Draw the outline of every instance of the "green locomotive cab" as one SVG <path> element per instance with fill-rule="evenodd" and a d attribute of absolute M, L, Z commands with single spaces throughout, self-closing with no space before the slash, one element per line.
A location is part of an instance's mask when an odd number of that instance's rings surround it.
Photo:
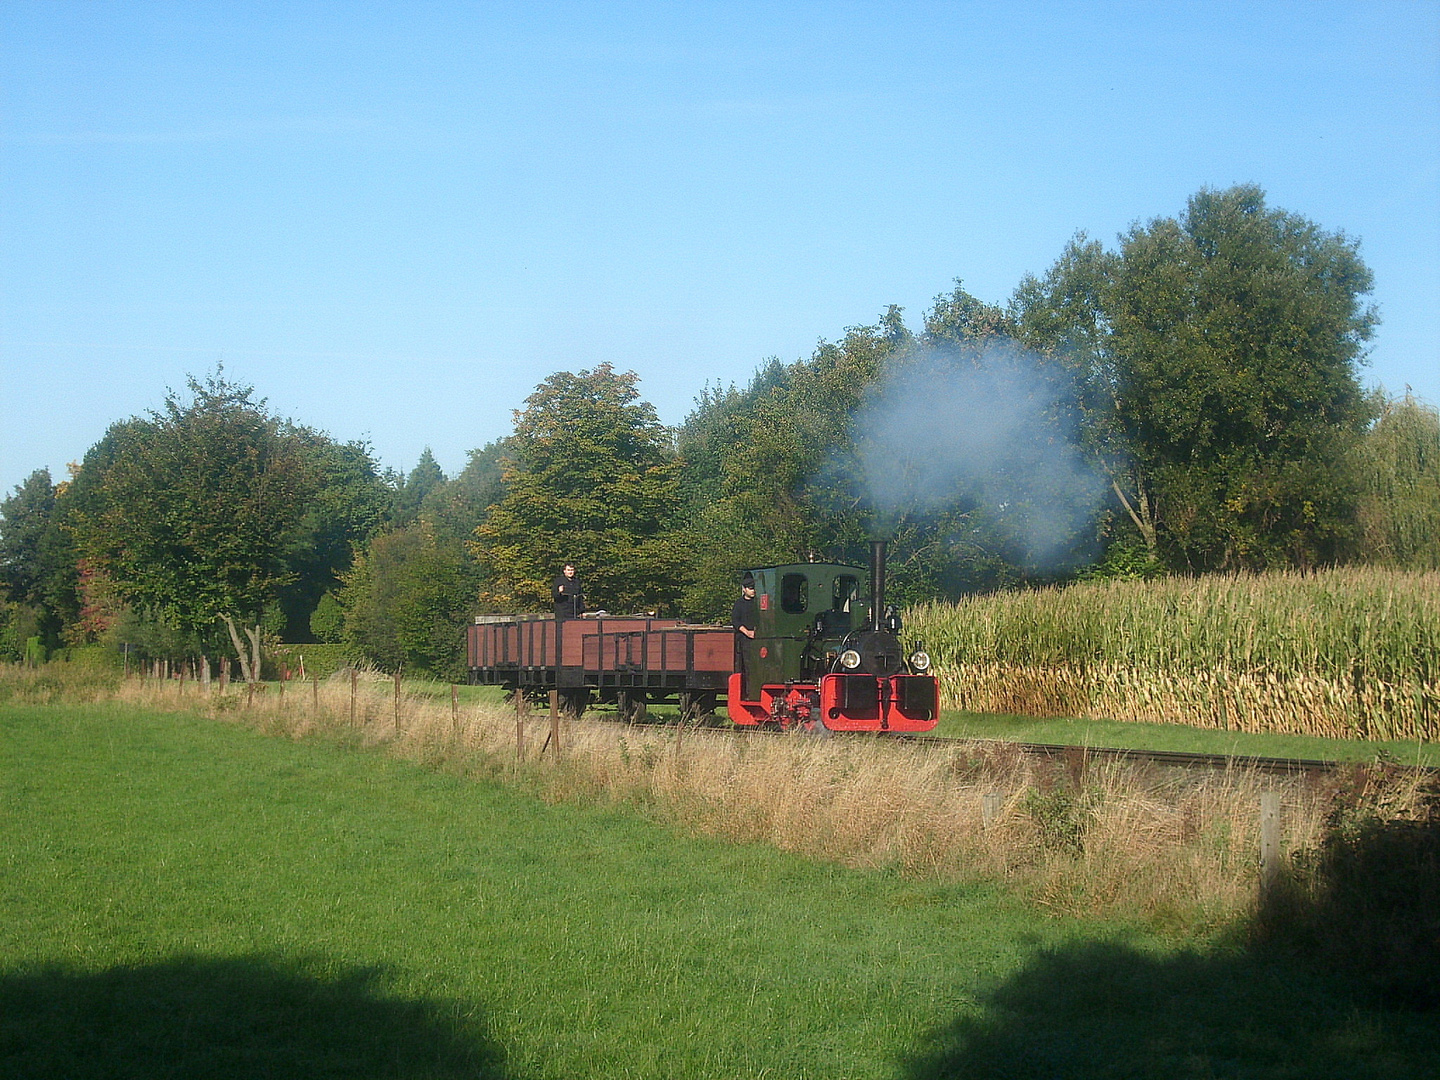
<path fill-rule="evenodd" d="M 730 717 L 739 725 L 772 724 L 851 730 L 929 730 L 939 717 L 938 686 L 927 655 L 917 644 L 907 652 L 901 642 L 899 617 L 884 602 L 885 544 L 874 541 L 869 569 L 844 564 L 804 563 L 751 569 L 745 573 L 755 581 L 755 638 L 736 642 L 745 652 L 744 674 L 731 677 L 728 695 Z"/>

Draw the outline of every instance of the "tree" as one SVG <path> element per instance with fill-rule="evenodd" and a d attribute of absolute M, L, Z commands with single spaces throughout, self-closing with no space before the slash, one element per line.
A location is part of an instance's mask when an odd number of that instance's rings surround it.
<path fill-rule="evenodd" d="M 393 521 L 397 525 L 406 525 L 418 519 L 422 506 L 431 494 L 445 485 L 447 481 L 444 473 L 434 458 L 431 449 L 426 446 L 417 464 L 396 493 Z"/>
<path fill-rule="evenodd" d="M 1108 476 L 1121 506 L 1155 557 L 1174 567 L 1198 570 L 1332 562 L 1344 553 L 1353 517 L 1353 491 L 1345 483 L 1344 462 L 1370 415 L 1355 372 L 1378 319 L 1361 301 L 1373 284 L 1354 241 L 1283 210 L 1268 208 L 1260 188 L 1243 184 L 1225 191 L 1203 190 L 1192 197 L 1180 219 L 1162 218 L 1130 228 L 1114 254 L 1078 236 L 1043 280 L 1024 280 L 1012 305 L 1024 343 L 1045 351 L 1071 370 L 1086 444 Z"/>
<path fill-rule="evenodd" d="M 23 605 L 32 611 L 33 633 L 51 638 L 50 645 L 54 646 L 60 623 L 50 603 L 57 579 L 64 573 L 63 563 L 58 565 L 55 559 L 63 546 L 55 518 L 56 491 L 47 468 L 35 471 L 0 504 L 0 584 L 12 604 Z"/>
<path fill-rule="evenodd" d="M 388 493 L 368 446 L 361 442 L 340 443 L 308 428 L 282 426 L 282 433 L 295 440 L 306 465 L 308 495 L 305 500 L 304 513 L 287 541 L 284 560 L 294 577 L 280 590 L 277 598 L 285 640 L 297 642 L 307 640 L 310 616 L 326 593 L 339 587 L 341 576 L 351 565 L 356 549 L 381 527 L 388 507 Z"/>
<path fill-rule="evenodd" d="M 367 451 L 359 445 L 338 446 L 319 434 L 272 417 L 250 387 L 229 383 L 218 372 L 203 383 L 188 379 L 189 401 L 171 392 L 160 412 L 118 424 L 88 453 L 67 499 L 66 520 L 81 558 L 136 615 L 174 631 L 193 648 L 214 648 L 226 640 L 218 625 L 225 617 L 249 625 L 284 626 L 286 597 L 312 609 L 340 567 L 349 563 L 349 548 L 377 518 L 383 502 Z"/>
<path fill-rule="evenodd" d="M 460 680 L 464 673 L 463 625 L 476 608 L 479 570 L 460 544 L 439 537 L 424 520 L 374 537 L 346 575 L 338 600 L 343 611 L 343 637 L 354 649 L 381 666 L 393 670 L 401 666 L 449 679 Z"/>
<path fill-rule="evenodd" d="M 1383 402 L 1378 419 L 1356 448 L 1355 473 L 1360 493 L 1358 517 L 1362 537 L 1361 552 L 1366 562 L 1412 569 L 1440 569 L 1440 410 L 1408 394 L 1402 398 Z"/>
<path fill-rule="evenodd" d="M 567 559 L 579 566 L 590 601 L 618 611 L 655 608 L 673 603 L 678 594 L 679 564 L 677 551 L 668 534 L 677 512 L 679 463 L 652 405 L 639 399 L 634 372 L 618 373 L 607 363 L 588 371 L 556 373 L 542 382 L 517 414 L 514 433 L 508 443 L 504 473 L 505 495 L 476 530 L 472 548 L 487 573 L 481 600 L 495 609 L 549 608 L 552 578 Z"/>

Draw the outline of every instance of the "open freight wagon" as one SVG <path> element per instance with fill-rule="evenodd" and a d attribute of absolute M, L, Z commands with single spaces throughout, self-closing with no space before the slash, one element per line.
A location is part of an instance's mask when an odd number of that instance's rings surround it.
<path fill-rule="evenodd" d="M 733 668 L 733 633 L 729 627 L 687 624 L 675 619 L 600 615 L 561 620 L 546 614 L 477 616 L 468 629 L 468 679 L 473 684 L 498 685 L 535 697 L 556 690 L 563 709 L 578 714 L 595 701 L 616 705 L 621 717 L 632 722 L 643 717 L 648 704 L 674 702 L 688 720 L 715 712 Z"/>

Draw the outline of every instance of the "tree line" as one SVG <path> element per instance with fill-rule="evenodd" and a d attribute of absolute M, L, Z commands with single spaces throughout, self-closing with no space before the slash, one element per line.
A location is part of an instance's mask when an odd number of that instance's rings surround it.
<path fill-rule="evenodd" d="M 1440 416 L 1425 402 L 1364 391 L 1358 375 L 1379 315 L 1367 302 L 1373 279 L 1352 239 L 1268 204 L 1255 185 L 1197 192 L 1181 214 L 1134 225 L 1112 248 L 1078 234 L 1043 275 L 1025 277 L 1004 306 L 977 300 L 958 281 L 910 328 L 897 307 L 792 363 L 768 360 L 745 387 L 705 385 L 681 426 L 667 429 L 640 395 L 635 374 L 606 365 L 547 377 L 516 411 L 513 433 L 472 453 L 460 475 L 447 478 L 428 449 L 408 475 L 382 470 L 368 449 L 275 416 L 252 389 L 215 374 L 168 395 L 161 410 L 114 424 L 59 483 L 39 469 L 0 504 L 0 657 L 13 660 L 88 643 L 129 644 L 148 656 L 222 655 L 241 626 L 258 626 L 274 640 L 342 642 L 379 665 L 458 675 L 461 623 L 478 611 L 544 610 L 553 576 L 567 559 L 580 565 L 591 606 L 712 618 L 728 609 L 738 568 L 818 558 L 860 562 L 872 534 L 893 538 L 892 587 L 906 601 L 1072 579 L 1316 567 L 1353 561 L 1440 569 Z"/>

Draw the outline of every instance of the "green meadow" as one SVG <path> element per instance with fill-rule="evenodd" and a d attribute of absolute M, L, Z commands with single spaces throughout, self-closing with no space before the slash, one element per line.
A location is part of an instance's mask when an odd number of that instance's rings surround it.
<path fill-rule="evenodd" d="M 273 738 L 237 724 L 112 704 L 28 706 L 0 705 L 0 1075 L 19 1077 L 754 1077 L 1434 1077 L 1440 1064 L 1440 1028 L 1433 1015 L 1387 1007 L 1290 956 L 1250 951 L 1241 936 L 1175 942 L 1122 923 L 1055 918 L 986 881 L 944 882 L 804 860 L 767 847 L 684 836 L 627 808 L 541 801 L 523 790 L 422 768 L 334 738 Z"/>

